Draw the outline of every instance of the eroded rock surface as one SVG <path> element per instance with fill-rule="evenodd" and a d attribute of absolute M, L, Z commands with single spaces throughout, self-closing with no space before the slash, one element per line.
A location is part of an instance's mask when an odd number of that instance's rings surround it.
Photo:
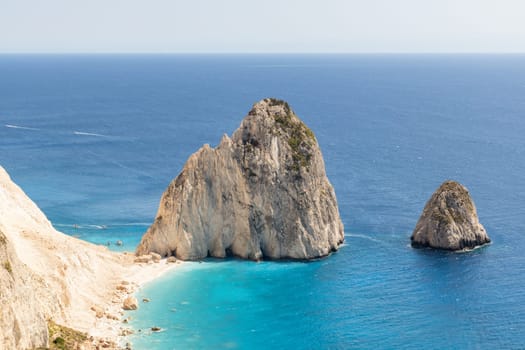
<path fill-rule="evenodd" d="M 31 272 L 17 257 L 12 244 L 0 230 L 0 303 L 1 307 L 0 314 L 0 349 L 28 349 L 47 346 L 49 338 L 46 315 L 47 310 L 44 306 L 47 298 L 42 295 L 42 291 L 46 288 L 45 283 Z"/>
<path fill-rule="evenodd" d="M 422 214 L 416 226 L 411 238 L 411 242 L 412 246 L 417 248 L 428 247 L 447 250 L 457 250 L 470 249 L 491 242 L 484 228 L 479 221 L 476 208 L 467 189 L 456 181 L 445 181 L 434 193 L 426 204 Z"/>
<path fill-rule="evenodd" d="M 343 229 L 333 188 L 326 176 L 323 158 L 314 134 L 295 114 L 286 102 L 274 99 L 265 99 L 255 104 L 231 138 L 225 135 L 215 149 L 206 144 L 189 158 L 182 171 L 163 194 L 155 221 L 146 233 L 137 249 L 138 256 L 152 252 L 165 256 L 175 256 L 180 259 L 193 260 L 209 256 L 216 257 L 236 256 L 242 258 L 256 260 L 264 258 L 275 259 L 310 259 L 325 256 L 337 249 L 344 239 Z"/>

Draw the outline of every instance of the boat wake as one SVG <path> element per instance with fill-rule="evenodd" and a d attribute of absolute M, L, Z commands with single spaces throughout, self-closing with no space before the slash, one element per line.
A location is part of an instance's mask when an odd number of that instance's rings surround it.
<path fill-rule="evenodd" d="M 78 131 L 74 131 L 72 132 L 76 135 L 85 136 L 104 137 L 108 137 L 109 136 L 101 134 L 93 133 Z"/>
<path fill-rule="evenodd" d="M 30 130 L 37 131 L 41 129 L 36 128 L 21 126 L 9 124 L 5 124 L 5 127 L 15 129 Z"/>
<path fill-rule="evenodd" d="M 4 126 L 7 128 L 23 130 L 40 131 L 46 131 L 45 129 L 43 130 L 39 128 L 35 128 L 31 127 L 17 125 L 11 124 L 5 124 Z M 75 135 L 82 136 L 103 137 L 109 137 L 111 136 L 107 135 L 96 133 L 87 132 L 75 130 L 71 132 Z M 54 133 L 66 133 L 68 132 L 54 131 Z M 48 132 L 51 130 L 47 130 Z"/>

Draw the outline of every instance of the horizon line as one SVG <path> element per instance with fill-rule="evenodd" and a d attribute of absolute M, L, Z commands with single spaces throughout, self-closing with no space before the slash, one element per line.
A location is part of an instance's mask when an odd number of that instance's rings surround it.
<path fill-rule="evenodd" d="M 117 52 L 107 51 L 96 51 L 92 52 L 74 51 L 39 51 L 1 52 L 0 50 L 0 55 L 524 55 L 525 51 L 510 51 L 506 52 L 482 51 L 438 51 L 434 52 L 418 51 L 391 51 L 377 52 L 373 51 L 339 52 L 335 51 L 331 52 L 313 52 L 309 51 L 287 52 L 280 51 L 270 52 L 243 52 L 239 51 L 223 52 L 212 51 L 206 52 L 194 51 L 196 52 L 188 51 L 180 52 L 176 51 L 168 52 L 146 51 L 121 51 Z"/>

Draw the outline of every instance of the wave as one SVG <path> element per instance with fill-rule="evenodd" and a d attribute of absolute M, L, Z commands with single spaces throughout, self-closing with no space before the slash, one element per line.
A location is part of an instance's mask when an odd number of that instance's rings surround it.
<path fill-rule="evenodd" d="M 490 242 L 479 245 L 476 246 L 472 248 L 464 248 L 460 250 L 454 251 L 452 252 L 455 253 L 466 253 L 476 251 L 484 248 L 487 246 L 492 245 L 492 241 Z"/>
<path fill-rule="evenodd" d="M 128 166 L 113 159 L 108 158 L 100 155 L 100 154 L 90 151 L 87 152 L 98 158 L 111 164 L 113 164 L 124 169 L 149 178 L 153 179 L 155 177 L 150 174 L 145 172 Z M 151 223 L 147 225 L 149 226 Z"/>
<path fill-rule="evenodd" d="M 104 137 L 109 137 L 106 135 L 96 133 L 92 133 L 79 131 L 74 131 L 72 132 L 76 135 L 87 136 Z"/>
<path fill-rule="evenodd" d="M 78 229 L 95 229 L 104 230 L 108 228 L 106 225 L 85 224 L 67 224 L 53 223 L 54 226 L 59 227 L 66 227 Z"/>
<path fill-rule="evenodd" d="M 350 237 L 361 238 L 365 239 L 378 243 L 383 243 L 383 241 L 377 239 L 363 234 L 345 234 L 345 237 Z"/>
<path fill-rule="evenodd" d="M 10 128 L 16 129 L 29 130 L 37 131 L 41 129 L 29 127 L 24 126 L 20 126 L 11 124 L 5 124 L 5 127 Z"/>
<path fill-rule="evenodd" d="M 107 226 L 105 225 L 96 225 L 92 224 L 94 225 L 85 225 L 90 228 L 101 229 L 101 230 L 103 229 L 107 229 Z"/>
<path fill-rule="evenodd" d="M 130 223 L 114 224 L 110 225 L 113 226 L 117 226 L 115 227 L 122 226 L 149 226 L 153 223 L 142 222 L 138 222 L 136 223 Z"/>
<path fill-rule="evenodd" d="M 104 230 L 109 228 L 110 227 L 114 228 L 115 227 L 129 227 L 133 226 L 148 227 L 152 224 L 150 223 L 143 222 L 140 222 L 136 223 L 130 223 L 112 224 L 108 225 L 90 224 L 69 224 L 57 223 L 53 223 L 54 226 L 59 227 L 64 227 L 82 229 L 95 229 Z"/>

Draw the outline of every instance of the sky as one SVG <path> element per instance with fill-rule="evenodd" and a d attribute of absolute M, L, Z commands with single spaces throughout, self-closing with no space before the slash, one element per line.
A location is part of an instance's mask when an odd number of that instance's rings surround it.
<path fill-rule="evenodd" d="M 414 53 L 525 52 L 525 0 L 293 0 L 0 0 L 0 53 L 276 53 Z"/>

